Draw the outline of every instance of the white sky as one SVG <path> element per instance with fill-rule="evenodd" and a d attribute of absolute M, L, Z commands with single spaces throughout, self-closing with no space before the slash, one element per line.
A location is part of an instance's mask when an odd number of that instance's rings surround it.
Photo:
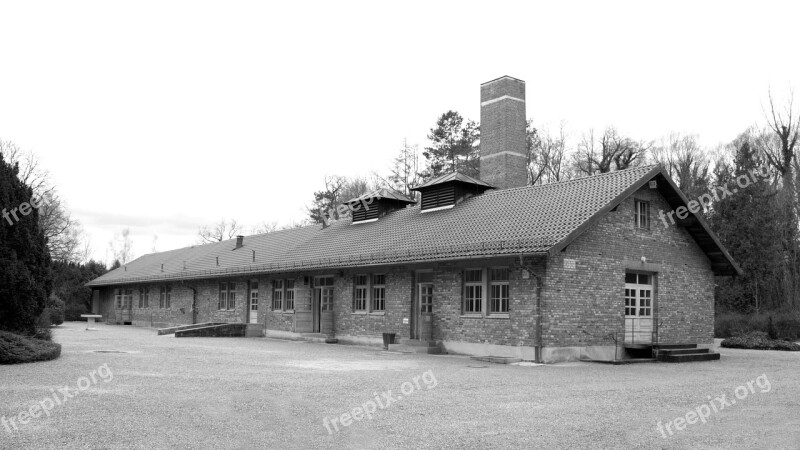
<path fill-rule="evenodd" d="M 555 128 L 562 118 L 575 138 L 584 130 L 612 125 L 636 139 L 655 139 L 672 131 L 700 133 L 701 142 L 710 146 L 727 141 L 763 118 L 762 107 L 768 87 L 780 93 L 797 84 L 800 67 L 796 51 L 798 6 L 791 2 L 585 2 L 392 2 L 197 2 L 15 2 L 0 0 L 0 137 L 36 153 L 91 238 L 96 258 L 105 260 L 109 239 L 130 226 L 137 257 L 150 252 L 155 234 L 159 251 L 193 244 L 198 226 L 231 217 L 251 226 L 261 221 L 287 223 L 306 217 L 304 210 L 326 174 L 367 175 L 372 171 L 386 173 L 404 138 L 425 147 L 427 133 L 441 113 L 453 108 L 469 119 L 479 120 L 479 84 L 506 74 L 527 81 L 527 114 L 539 126 Z"/>

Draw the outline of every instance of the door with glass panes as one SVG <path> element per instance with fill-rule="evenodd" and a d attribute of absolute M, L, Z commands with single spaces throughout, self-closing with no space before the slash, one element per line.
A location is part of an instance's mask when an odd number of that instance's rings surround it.
<path fill-rule="evenodd" d="M 411 333 L 412 339 L 427 340 L 432 340 L 432 316 L 433 294 L 434 285 L 433 284 L 433 272 L 417 272 L 417 289 L 415 302 L 413 302 L 413 319 Z"/>
<path fill-rule="evenodd" d="M 257 280 L 253 280 L 250 284 L 249 313 L 249 323 L 254 324 L 258 323 L 259 294 L 259 286 Z"/>
<path fill-rule="evenodd" d="M 653 275 L 645 273 L 626 273 L 625 280 L 625 329 L 624 342 L 632 344 L 651 344 L 653 331 Z"/>

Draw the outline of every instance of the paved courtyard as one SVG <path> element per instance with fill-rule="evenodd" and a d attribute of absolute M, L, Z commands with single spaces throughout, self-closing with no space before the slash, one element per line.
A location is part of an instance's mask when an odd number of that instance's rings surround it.
<path fill-rule="evenodd" d="M 63 344 L 63 354 L 57 361 L 0 367 L 0 448 L 555 448 L 800 448 L 800 353 L 768 352 L 721 349 L 722 361 L 685 364 L 640 364 L 621 366 L 587 363 L 530 366 L 481 363 L 462 356 L 405 355 L 384 352 L 377 348 L 286 341 L 261 338 L 178 338 L 157 335 L 153 329 L 97 324 L 97 331 L 84 331 L 85 323 L 65 323 L 54 332 L 55 340 Z M 19 416 L 24 411 L 39 417 Z"/>

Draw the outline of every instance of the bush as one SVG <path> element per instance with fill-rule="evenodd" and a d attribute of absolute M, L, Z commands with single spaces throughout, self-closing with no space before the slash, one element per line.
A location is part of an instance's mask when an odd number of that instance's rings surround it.
<path fill-rule="evenodd" d="M 727 338 L 737 336 L 752 331 L 762 331 L 775 336 L 776 339 L 791 340 L 796 340 L 800 339 L 800 315 L 789 313 L 783 314 L 770 325 L 771 315 L 765 314 L 744 314 L 733 312 L 724 312 L 716 315 L 715 320 L 715 337 L 720 338 Z"/>
<path fill-rule="evenodd" d="M 65 311 L 65 319 L 71 321 L 80 321 L 86 319 L 81 318 L 81 314 L 89 314 L 89 312 L 84 305 L 73 305 L 71 304 L 66 306 Z"/>
<path fill-rule="evenodd" d="M 750 331 L 750 332 L 723 340 L 721 344 L 721 347 L 732 348 L 767 350 L 800 351 L 800 345 L 787 341 L 771 339 L 767 333 L 762 331 Z"/>
<path fill-rule="evenodd" d="M 0 331 L 0 364 L 12 364 L 52 360 L 58 358 L 61 352 L 61 345 L 56 343 L 19 335 L 4 331 Z"/>
<path fill-rule="evenodd" d="M 44 310 L 49 312 L 50 321 L 52 325 L 59 325 L 63 324 L 65 316 L 65 303 L 56 296 L 52 295 L 48 299 L 47 306 Z M 43 311 L 43 315 L 45 314 Z"/>

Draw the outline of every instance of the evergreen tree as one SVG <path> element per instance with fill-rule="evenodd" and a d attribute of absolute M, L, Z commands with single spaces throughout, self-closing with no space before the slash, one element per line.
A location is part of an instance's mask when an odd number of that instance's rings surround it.
<path fill-rule="evenodd" d="M 45 237 L 39 222 L 39 214 L 37 208 L 29 207 L 34 191 L 18 178 L 19 169 L 17 165 L 11 166 L 0 152 L 0 211 L 3 215 L 0 219 L 0 329 L 28 334 L 34 334 L 37 319 L 43 310 L 52 287 L 50 256 L 46 246 Z M 22 213 L 28 211 L 27 215 Z"/>
<path fill-rule="evenodd" d="M 765 175 L 763 169 L 765 162 L 753 146 L 751 137 L 746 134 L 735 140 L 736 154 L 732 165 L 718 168 L 716 175 L 717 186 L 729 188 L 730 195 L 726 194 L 719 188 L 715 188 L 720 200 L 714 204 L 710 225 L 732 256 L 743 269 L 743 275 L 720 285 L 717 297 L 717 304 L 721 309 L 748 312 L 777 307 L 782 252 L 781 237 L 787 215 L 782 212 L 775 187 Z"/>
<path fill-rule="evenodd" d="M 479 149 L 478 144 L 481 130 L 476 122 L 469 120 L 465 122 L 460 114 L 452 110 L 443 114 L 438 118 L 436 127 L 431 129 L 428 138 L 431 142 L 431 146 L 425 148 L 423 154 L 427 161 L 426 171 L 422 175 L 425 180 L 437 177 L 441 175 L 456 172 L 475 177 L 479 177 Z"/>

